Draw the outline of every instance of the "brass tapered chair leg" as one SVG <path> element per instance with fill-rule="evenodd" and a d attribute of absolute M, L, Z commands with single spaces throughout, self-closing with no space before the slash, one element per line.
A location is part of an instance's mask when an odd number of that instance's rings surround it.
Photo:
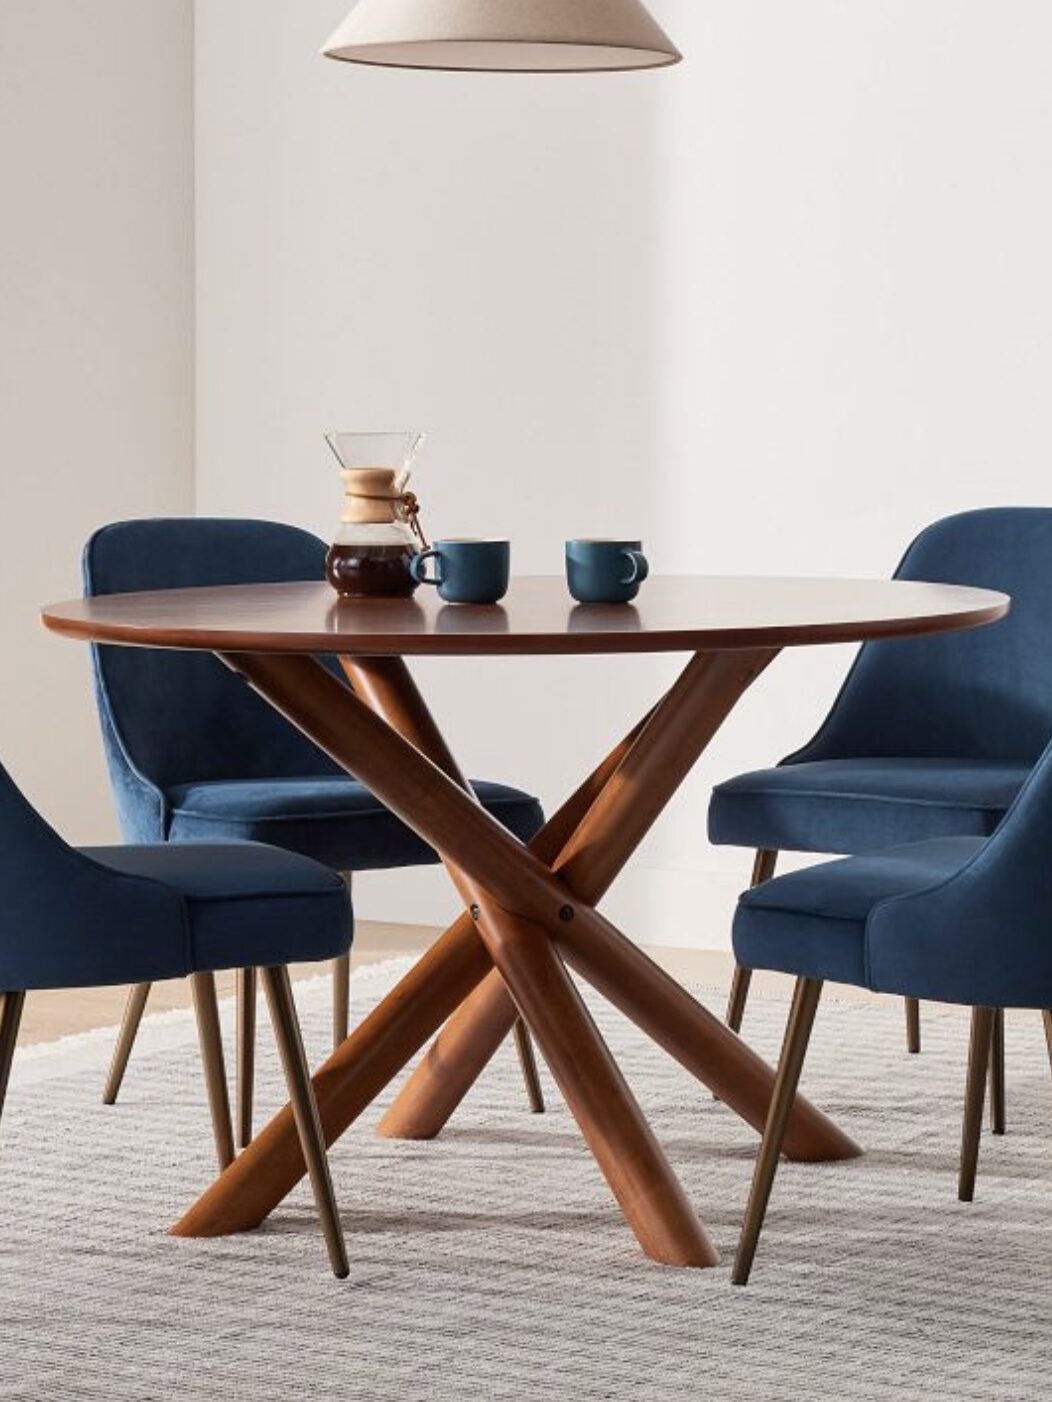
<path fill-rule="evenodd" d="M 350 1028 L 350 1000 L 351 954 L 348 953 L 335 959 L 332 966 L 333 980 L 333 1051 L 337 1050 L 348 1037 Z M 349 893 L 353 895 L 353 873 L 345 872 L 342 877 Z"/>
<path fill-rule="evenodd" d="M 537 1114 L 545 1114 L 545 1102 L 531 1035 L 525 1022 L 519 1017 L 514 1024 L 514 1036 L 531 1112 Z"/>
<path fill-rule="evenodd" d="M 287 969 L 278 967 L 261 970 L 275 1035 L 285 1075 L 302 1151 L 307 1167 L 332 1269 L 337 1278 L 346 1278 L 349 1272 L 345 1241 L 334 1192 L 323 1133 Z"/>
<path fill-rule="evenodd" d="M 975 1007 L 972 1012 L 969 1059 L 966 1086 L 958 1192 L 959 1200 L 965 1202 L 973 1201 L 987 1080 L 996 1015 L 996 1009 Z"/>
<path fill-rule="evenodd" d="M 257 977 L 255 968 L 237 970 L 236 1093 L 236 1112 L 237 1148 L 246 1148 L 253 1136 L 253 1120 L 257 1003 Z"/>
<path fill-rule="evenodd" d="M 332 960 L 333 996 L 333 1049 L 337 1050 L 349 1035 L 350 1013 L 350 993 L 351 957 L 349 953 Z"/>
<path fill-rule="evenodd" d="M 732 1276 L 733 1285 L 747 1285 L 766 1212 L 813 1025 L 823 986 L 821 980 L 799 978 L 796 985 L 766 1124 L 754 1171 L 753 1180 Z"/>
<path fill-rule="evenodd" d="M 24 992 L 9 992 L 0 995 L 2 999 L 2 1011 L 0 1011 L 0 1116 L 2 1116 L 12 1064 L 26 996 Z"/>
<path fill-rule="evenodd" d="M 729 997 L 725 1021 L 732 1031 L 740 1032 L 751 983 L 752 971 L 737 965 L 735 971 Z M 755 855 L 753 869 L 750 883 L 752 887 L 762 884 L 773 877 L 779 853 L 775 850 L 759 849 Z"/>
<path fill-rule="evenodd" d="M 920 1004 L 917 998 L 905 998 L 905 1006 L 907 1041 L 907 1049 L 910 1054 L 919 1054 L 921 1050 L 921 1037 Z"/>
<path fill-rule="evenodd" d="M 130 988 L 120 1030 L 103 1091 L 103 1103 L 107 1105 L 115 1104 L 121 1087 L 131 1053 L 151 989 L 151 983 L 140 983 Z"/>
<path fill-rule="evenodd" d="M 1042 1015 L 1046 1044 L 1050 1067 L 1050 1071 L 1052 1071 L 1052 1010 L 1043 1010 Z"/>
<path fill-rule="evenodd" d="M 734 1032 L 740 1032 L 751 982 L 752 970 L 736 964 L 732 982 L 725 1019 L 728 1026 Z"/>
<path fill-rule="evenodd" d="M 1004 1135 L 1006 1131 L 1005 1041 L 1005 1015 L 1003 1009 L 997 1009 L 995 1013 L 991 1042 L 989 1076 L 990 1118 L 992 1132 L 996 1135 Z"/>
<path fill-rule="evenodd" d="M 213 973 L 196 973 L 190 976 L 190 981 L 197 1022 L 202 1063 L 213 1126 L 217 1158 L 221 1171 L 233 1162 L 235 1155 L 228 1088 L 221 1035 L 215 980 Z"/>

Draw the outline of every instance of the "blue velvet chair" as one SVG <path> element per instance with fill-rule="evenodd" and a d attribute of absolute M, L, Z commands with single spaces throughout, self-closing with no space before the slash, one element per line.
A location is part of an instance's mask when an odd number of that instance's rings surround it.
<path fill-rule="evenodd" d="M 997 1011 L 1011 1006 L 1045 1011 L 1052 1005 L 1052 744 L 1045 750 L 994 836 L 943 837 L 822 864 L 766 882 L 742 895 L 734 923 L 734 952 L 743 966 L 795 974 L 797 982 L 772 1102 L 758 1159 L 734 1276 L 736 1283 L 747 1282 L 824 980 L 885 992 L 970 1006 L 973 1011 L 958 1192 L 962 1202 L 973 1198 L 985 1085 Z"/>
<path fill-rule="evenodd" d="M 319 749 L 209 654 L 100 646 L 93 650 L 96 691 L 107 760 L 124 836 L 132 842 L 244 839 L 265 842 L 314 859 L 343 873 L 431 864 L 439 860 L 433 850 Z M 323 579 L 327 546 L 317 537 L 289 525 L 246 520 L 164 519 L 123 522 L 104 527 L 87 542 L 83 564 L 85 592 L 96 595 L 175 588 Z M 238 1140 L 242 1146 L 250 1140 L 255 990 L 254 973 L 248 968 L 239 975 Z M 544 821 L 537 799 L 501 784 L 479 782 L 474 785 L 482 804 L 520 839 L 528 842 Z M 115 1101 L 149 992 L 148 983 L 133 987 L 104 1095 L 107 1104 Z M 344 957 L 334 969 L 334 1044 L 347 1036 L 349 962 Z M 531 1105 L 541 1111 L 543 1101 L 529 1038 L 522 1025 L 517 1031 Z"/>
<path fill-rule="evenodd" d="M 756 848 L 753 882 L 758 884 L 772 876 L 779 851 L 857 855 L 894 844 L 947 836 L 986 836 L 994 831 L 1052 734 L 1052 510 L 1044 508 L 996 508 L 955 515 L 928 527 L 908 549 L 895 578 L 986 586 L 1012 595 L 1010 616 L 997 625 L 971 632 L 864 645 L 825 723 L 811 742 L 773 768 L 740 775 L 716 787 L 710 808 L 709 833 L 712 843 Z M 998 1019 L 993 1090 L 995 1129 L 1003 1129 L 1003 1024 Z M 739 1031 L 749 988 L 749 969 L 738 967 L 726 1016 Z M 909 1050 L 920 1048 L 919 1005 L 907 1001 Z"/>
<path fill-rule="evenodd" d="M 292 961 L 337 958 L 349 950 L 353 927 L 349 896 L 340 878 L 328 868 L 292 853 L 256 844 L 163 844 L 75 849 L 67 845 L 34 810 L 0 766 L 0 1113 L 3 1105 L 27 990 L 102 986 L 189 977 L 195 1002 L 214 1127 L 231 1138 L 230 1115 L 223 1072 L 214 971 L 249 965 L 261 969 L 300 1138 L 335 1274 L 347 1276 L 347 1259 L 319 1120 L 286 967 Z"/>

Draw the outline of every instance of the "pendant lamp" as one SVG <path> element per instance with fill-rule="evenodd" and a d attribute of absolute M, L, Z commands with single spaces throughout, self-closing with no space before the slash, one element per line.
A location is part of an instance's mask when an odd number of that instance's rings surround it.
<path fill-rule="evenodd" d="M 423 69 L 507 72 L 575 72 L 618 71 L 670 66 L 683 57 L 640 0 L 360 0 L 322 50 L 326 57 L 363 64 Z"/>

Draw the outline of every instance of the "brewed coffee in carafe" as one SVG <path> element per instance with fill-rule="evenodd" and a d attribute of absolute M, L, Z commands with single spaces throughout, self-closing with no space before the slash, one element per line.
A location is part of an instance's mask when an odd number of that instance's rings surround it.
<path fill-rule="evenodd" d="M 406 598 L 418 587 L 409 570 L 413 557 L 427 545 L 419 520 L 416 496 L 408 490 L 409 468 L 423 441 L 423 434 L 329 434 L 326 440 L 340 463 L 345 499 L 340 529 L 327 555 L 326 572 L 329 582 L 342 598 Z"/>

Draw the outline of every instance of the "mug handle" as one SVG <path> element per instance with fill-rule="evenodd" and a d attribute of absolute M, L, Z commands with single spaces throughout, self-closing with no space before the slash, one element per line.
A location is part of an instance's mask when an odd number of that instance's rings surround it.
<path fill-rule="evenodd" d="M 649 576 L 649 563 L 646 557 L 642 552 L 630 549 L 626 549 L 621 552 L 631 565 L 631 574 L 619 582 L 623 585 L 629 585 L 644 582 Z"/>
<path fill-rule="evenodd" d="M 443 582 L 442 559 L 441 551 L 435 549 L 429 549 L 415 555 L 410 562 L 410 572 L 413 579 L 417 584 L 437 586 Z M 426 562 L 430 559 L 435 559 L 435 574 L 433 578 L 428 577 L 425 571 Z"/>

